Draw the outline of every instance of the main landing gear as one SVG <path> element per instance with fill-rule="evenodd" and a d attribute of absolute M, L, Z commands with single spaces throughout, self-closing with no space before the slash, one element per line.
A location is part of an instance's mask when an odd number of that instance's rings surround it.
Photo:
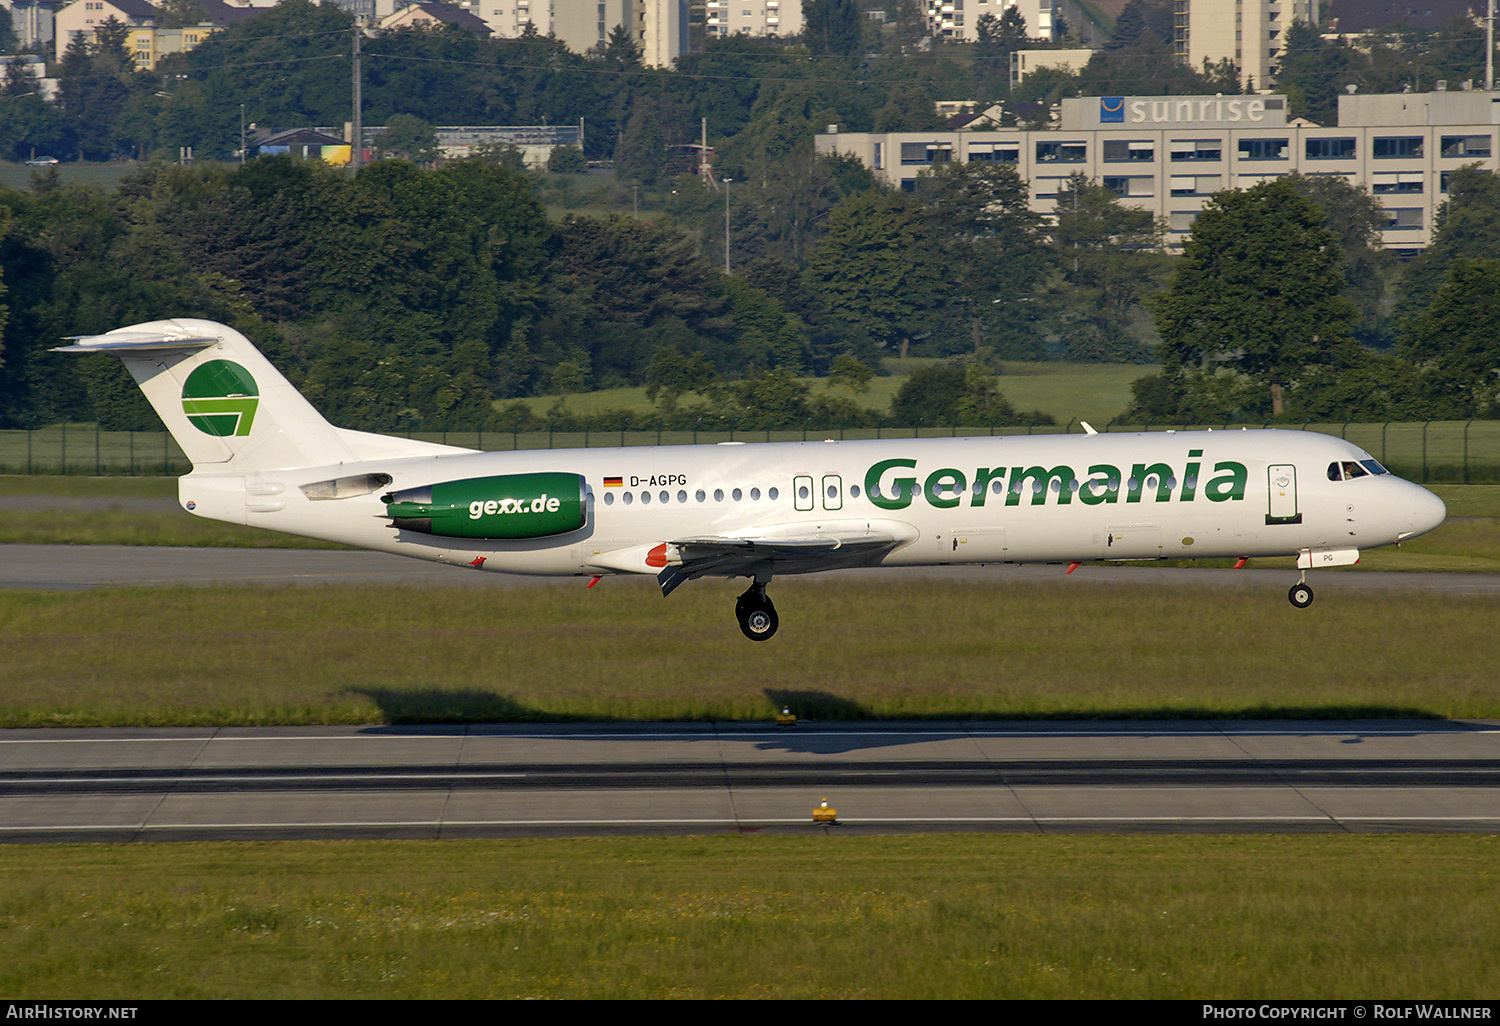
<path fill-rule="evenodd" d="M 1305 582 L 1305 572 L 1298 583 L 1292 586 L 1288 593 L 1289 600 L 1294 607 L 1301 609 L 1307 608 L 1312 602 L 1314 597 L 1312 588 Z"/>
<path fill-rule="evenodd" d="M 759 641 L 767 640 L 775 634 L 779 625 L 779 620 L 773 604 L 766 593 L 766 582 L 757 580 L 737 598 L 735 612 L 742 631 L 748 639 Z"/>

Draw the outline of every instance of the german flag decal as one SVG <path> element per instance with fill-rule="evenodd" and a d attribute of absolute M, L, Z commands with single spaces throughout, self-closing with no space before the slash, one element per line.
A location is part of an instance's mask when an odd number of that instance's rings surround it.
<path fill-rule="evenodd" d="M 604 487 L 623 487 L 623 478 L 618 476 L 613 477 L 605 477 L 603 481 Z"/>

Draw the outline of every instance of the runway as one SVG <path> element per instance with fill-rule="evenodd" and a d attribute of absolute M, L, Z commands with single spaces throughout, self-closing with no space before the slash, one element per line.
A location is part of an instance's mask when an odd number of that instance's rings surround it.
<path fill-rule="evenodd" d="M 475 571 L 377 552 L 346 550 L 251 549 L 126 546 L 4 545 L 0 547 L 0 589 L 80 590 L 89 588 L 143 586 L 379 584 L 384 587 L 508 587 L 547 584 L 577 586 L 582 577 L 536 577 Z M 1023 564 L 872 568 L 824 572 L 818 578 L 882 579 L 922 576 L 956 580 L 1005 582 L 1043 580 L 1082 586 L 1101 585 L 1225 587 L 1264 589 L 1275 598 L 1298 579 L 1291 558 L 1258 560 L 1259 566 L 1240 570 L 1165 566 L 1153 563 L 1086 564 L 1067 577 L 1061 564 Z M 1340 568 L 1313 572 L 1308 577 L 1320 596 L 1344 591 L 1397 590 L 1451 594 L 1500 594 L 1500 575 L 1377 571 Z"/>
<path fill-rule="evenodd" d="M 801 724 L 787 728 L 733 724 L 180 729 L 57 729 L 0 731 L 0 842 L 93 842 L 312 838 L 426 838 L 656 834 L 997 831 L 1488 832 L 1500 831 L 1500 723 L 1425 721 L 1335 723 L 1261 722 L 932 724 Z M 834 825 L 814 824 L 813 811 L 825 798 L 838 815 Z"/>
<path fill-rule="evenodd" d="M 373 837 L 424 838 L 749 832 L 1078 831 L 1500 831 L 1500 724 L 1362 721 L 1345 723 L 1248 723 L 801 724 L 785 729 L 737 724 L 67 730 L 0 731 L 0 842 Z M 511 587 L 580 582 L 473 572 L 378 553 L 341 551 L 11 545 L 0 547 L 0 588 L 67 590 L 114 586 L 379 584 L 389 586 Z M 1243 570 L 1089 565 L 1066 577 L 1060 565 L 853 570 L 837 575 L 926 575 L 968 580 L 1053 580 L 1060 586 L 1235 587 L 1266 589 L 1274 599 L 1295 577 L 1292 568 Z M 1364 589 L 1500 593 L 1498 576 L 1338 570 L 1311 575 L 1321 595 Z M 837 811 L 836 826 L 814 825 L 811 810 L 825 798 Z"/>

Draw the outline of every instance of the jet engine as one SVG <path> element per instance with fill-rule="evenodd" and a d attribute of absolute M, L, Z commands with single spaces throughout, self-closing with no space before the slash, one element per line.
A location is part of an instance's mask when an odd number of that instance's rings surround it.
<path fill-rule="evenodd" d="M 563 534 L 580 529 L 587 523 L 587 486 L 582 475 L 550 472 L 485 477 L 443 482 L 393 492 L 380 496 L 393 525 L 399 529 L 441 536 L 482 539 L 529 539 Z"/>

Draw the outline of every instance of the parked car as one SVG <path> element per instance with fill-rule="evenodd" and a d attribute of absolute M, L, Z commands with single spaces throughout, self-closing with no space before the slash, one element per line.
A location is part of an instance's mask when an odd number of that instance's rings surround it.
<path fill-rule="evenodd" d="M 57 158 L 50 156 L 41 156 L 30 159 L 25 162 L 27 167 L 45 167 L 57 165 L 59 162 Z"/>

